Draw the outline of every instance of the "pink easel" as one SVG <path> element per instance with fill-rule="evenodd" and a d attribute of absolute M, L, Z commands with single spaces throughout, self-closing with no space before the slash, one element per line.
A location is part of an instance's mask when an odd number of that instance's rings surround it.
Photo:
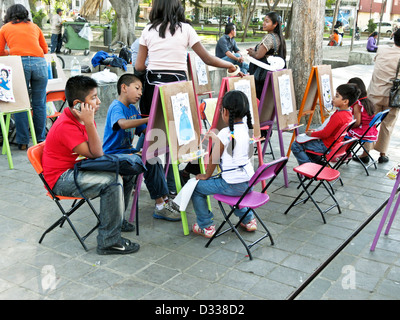
<path fill-rule="evenodd" d="M 400 182 L 400 174 L 397 174 L 396 180 L 390 196 L 389 200 L 387 204 L 383 215 L 381 219 L 380 223 L 371 247 L 369 251 L 374 251 L 378 240 L 380 236 L 381 232 L 386 220 L 387 216 L 398 191 L 398 189 Z M 387 226 L 385 231 L 385 235 L 388 235 L 389 232 L 393 221 L 396 214 L 399 206 L 400 204 L 400 197 L 399 195 L 396 202 L 391 215 Z"/>

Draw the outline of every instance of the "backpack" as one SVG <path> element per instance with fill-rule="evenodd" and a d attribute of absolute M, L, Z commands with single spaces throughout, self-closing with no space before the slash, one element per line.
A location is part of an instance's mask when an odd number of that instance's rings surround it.
<path fill-rule="evenodd" d="M 131 50 L 126 47 L 124 47 L 120 50 L 119 57 L 120 58 L 124 59 L 127 63 L 127 64 L 131 64 L 132 62 L 132 54 Z"/>

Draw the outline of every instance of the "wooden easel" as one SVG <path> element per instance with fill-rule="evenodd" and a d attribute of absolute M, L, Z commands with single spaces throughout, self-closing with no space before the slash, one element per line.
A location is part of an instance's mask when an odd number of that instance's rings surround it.
<path fill-rule="evenodd" d="M 200 152 L 200 130 L 201 126 L 199 113 L 195 101 L 193 86 L 191 81 L 183 81 L 161 85 L 157 85 L 155 88 L 142 152 L 142 160 L 144 164 L 151 159 L 160 155 L 167 154 L 167 165 L 171 159 L 176 187 L 178 194 L 181 189 L 180 175 L 178 167 L 180 163 L 198 160 L 201 172 L 205 174 L 204 161 L 204 154 Z M 179 145 L 171 98 L 181 93 L 188 93 L 190 107 L 195 135 L 195 139 L 184 145 Z M 138 178 L 135 190 L 131 212 L 130 221 L 134 221 L 135 215 L 137 221 L 137 204 L 141 185 L 143 178 L 143 173 Z M 182 211 L 181 216 L 184 235 L 189 235 L 189 230 L 186 212 Z M 196 155 L 192 156 L 194 152 Z"/>
<path fill-rule="evenodd" d="M 15 102 L 6 102 L 0 101 L 0 126 L 2 131 L 3 139 L 2 155 L 7 154 L 8 163 L 10 169 L 14 169 L 8 137 L 11 114 L 25 112 L 27 113 L 33 145 L 36 145 L 37 143 L 33 121 L 31 111 L 31 107 L 23 68 L 22 61 L 20 56 L 8 56 L 6 57 L 0 57 L 0 64 L 2 64 L 12 68 L 12 73 L 13 91 Z"/>
<path fill-rule="evenodd" d="M 257 146 L 259 166 L 263 164 L 263 156 L 261 150 L 261 134 L 259 116 L 257 104 L 257 100 L 255 88 L 254 76 L 252 74 L 251 76 L 239 77 L 227 77 L 222 79 L 221 87 L 219 92 L 218 99 L 212 124 L 210 130 L 216 129 L 219 130 L 227 126 L 223 121 L 221 116 L 220 118 L 220 111 L 222 107 L 222 100 L 224 96 L 227 92 L 231 90 L 235 90 L 237 85 L 241 86 L 240 85 L 240 81 L 245 81 L 249 82 L 250 88 L 250 93 L 251 97 L 249 101 L 252 111 L 254 142 Z M 208 149 L 209 155 L 211 151 L 211 139 L 210 141 Z M 262 184 L 264 189 L 265 183 L 263 180 Z"/>
<path fill-rule="evenodd" d="M 312 68 L 303 98 L 299 111 L 298 116 L 298 123 L 301 123 L 302 117 L 309 116 L 305 131 L 309 130 L 309 128 L 312 122 L 314 114 L 316 110 L 317 100 L 319 103 L 320 109 L 321 123 L 325 122 L 325 117 L 324 113 L 326 108 L 328 111 L 331 107 L 327 101 L 329 100 L 331 104 L 333 96 L 333 85 L 331 69 L 331 65 L 321 65 L 312 67 Z M 298 134 L 298 130 L 294 130 L 293 134 L 287 154 L 289 158 L 291 150 L 291 146 L 293 142 Z M 327 77 L 329 77 L 330 88 L 328 89 L 324 86 L 323 82 L 326 81 Z"/>
<path fill-rule="evenodd" d="M 200 105 L 199 96 L 205 96 L 212 99 L 212 91 L 211 82 L 208 65 L 207 65 L 194 53 L 188 53 L 188 59 L 187 57 L 188 67 L 188 79 L 192 82 L 195 95 L 196 99 L 196 105 L 200 112 Z M 204 113 L 204 117 L 201 113 L 200 115 L 202 120 L 203 120 L 205 129 L 207 129 L 207 123 L 209 123 L 209 120 Z"/>
<path fill-rule="evenodd" d="M 273 71 L 268 72 L 260 99 L 259 107 L 258 111 L 260 124 L 262 126 L 268 125 L 269 127 L 262 153 L 262 156 L 264 156 L 267 145 L 271 135 L 274 123 L 276 123 L 280 148 L 280 153 L 283 158 L 285 155 L 285 151 L 282 132 L 287 131 L 291 131 L 296 129 L 299 125 L 297 119 L 297 112 L 294 91 L 292 72 L 290 69 L 283 69 L 285 70 Z M 290 108 L 285 107 L 285 111 L 283 111 L 283 101 L 281 95 L 281 89 L 290 90 L 286 92 L 287 98 L 286 105 L 288 101 Z M 284 77 L 289 87 L 281 88 L 279 85 L 280 77 Z M 284 172 L 285 186 L 288 187 L 288 179 L 286 165 L 283 169 Z"/>

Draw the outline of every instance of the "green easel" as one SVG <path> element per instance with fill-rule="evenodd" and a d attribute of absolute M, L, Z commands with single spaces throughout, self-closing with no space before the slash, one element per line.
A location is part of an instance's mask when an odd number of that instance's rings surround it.
<path fill-rule="evenodd" d="M 8 163 L 10 169 L 14 169 L 8 137 L 11 115 L 17 113 L 25 112 L 27 113 L 33 145 L 36 145 L 37 143 L 34 127 L 31 111 L 30 101 L 27 89 L 25 83 L 26 83 L 21 58 L 20 56 L 7 56 L 5 57 L 0 57 L 0 64 L 11 68 L 12 70 L 13 91 L 15 102 L 8 102 L 0 101 L 0 125 L 3 137 L 2 155 L 7 154 Z"/>

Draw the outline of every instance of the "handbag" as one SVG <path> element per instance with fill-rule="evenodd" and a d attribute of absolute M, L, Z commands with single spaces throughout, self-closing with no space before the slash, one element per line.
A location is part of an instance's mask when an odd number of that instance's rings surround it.
<path fill-rule="evenodd" d="M 147 170 L 142 161 L 140 157 L 136 154 L 107 154 L 102 156 L 95 159 L 85 159 L 75 164 L 74 169 L 74 182 L 82 196 L 86 199 L 78 184 L 77 179 L 79 171 L 98 171 L 115 172 L 116 176 L 116 184 L 118 184 L 118 179 L 119 175 L 126 176 L 138 175 L 142 173 Z"/>
<path fill-rule="evenodd" d="M 396 75 L 395 79 L 393 79 L 393 84 L 390 90 L 389 97 L 389 107 L 396 108 L 400 108 L 400 79 L 398 79 L 399 70 L 400 66 L 400 58 L 397 66 Z"/>
<path fill-rule="evenodd" d="M 260 82 L 264 82 L 266 78 L 268 72 L 269 71 L 265 69 L 255 65 L 256 64 L 250 63 L 249 68 L 249 74 L 254 75 L 254 77 L 255 81 Z M 274 46 L 274 51 L 273 55 L 276 56 L 278 55 L 277 50 L 277 46 L 275 36 L 274 34 L 271 34 L 273 38 Z M 267 56 L 266 58 L 265 56 L 261 59 L 258 60 L 264 63 L 269 64 L 268 60 L 267 62 Z"/>

